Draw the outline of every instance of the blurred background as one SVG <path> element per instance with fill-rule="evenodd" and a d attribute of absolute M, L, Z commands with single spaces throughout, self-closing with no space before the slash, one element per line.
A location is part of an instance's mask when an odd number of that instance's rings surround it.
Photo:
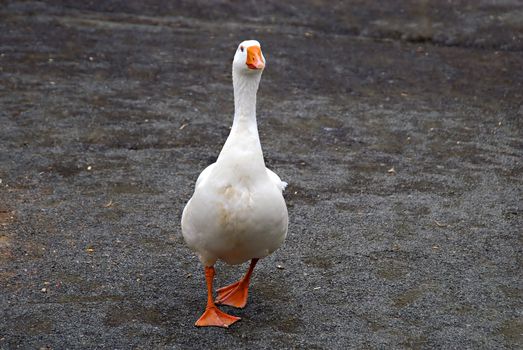
<path fill-rule="evenodd" d="M 523 124 L 523 1 L 312 1 L 4 1 L 0 3 L 0 290 L 0 348 L 255 348 L 406 348 L 513 349 L 523 342 L 521 265 Z M 191 195 L 198 173 L 215 160 L 229 132 L 233 110 L 231 62 L 239 41 L 259 39 L 267 62 L 258 95 L 258 122 L 266 164 L 290 184 L 285 193 L 290 215 L 289 235 L 284 246 L 257 266 L 247 309 L 229 312 L 243 318 L 229 330 L 192 327 L 206 302 L 202 266 L 182 241 L 179 224 L 182 208 Z M 240 277 L 245 267 L 230 267 L 218 264 L 217 286 Z"/>

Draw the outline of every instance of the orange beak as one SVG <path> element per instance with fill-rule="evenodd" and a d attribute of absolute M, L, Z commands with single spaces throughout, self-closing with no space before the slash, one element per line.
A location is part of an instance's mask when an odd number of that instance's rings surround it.
<path fill-rule="evenodd" d="M 262 69 L 266 66 L 263 60 L 260 47 L 256 46 L 249 46 L 251 47 L 247 47 L 247 56 L 246 65 L 251 69 Z"/>

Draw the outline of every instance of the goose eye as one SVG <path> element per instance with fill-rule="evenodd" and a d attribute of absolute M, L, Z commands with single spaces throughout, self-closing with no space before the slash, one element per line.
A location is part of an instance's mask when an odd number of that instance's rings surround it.
<path fill-rule="evenodd" d="M 244 51 L 244 47 L 242 46 L 240 46 L 241 53 L 242 52 Z"/>

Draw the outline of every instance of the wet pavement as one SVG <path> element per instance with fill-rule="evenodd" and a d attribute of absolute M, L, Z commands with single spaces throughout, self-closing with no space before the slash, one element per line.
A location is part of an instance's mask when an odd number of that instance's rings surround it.
<path fill-rule="evenodd" d="M 228 348 L 387 349 L 391 348 L 512 349 L 523 344 L 522 292 L 523 172 L 523 3 L 519 1 L 410 1 L 370 4 L 366 1 L 329 2 L 312 0 L 283 2 L 139 1 L 61 2 L 6 1 L 0 5 L 0 349 L 143 348 Z M 289 235 L 284 247 L 259 263 L 253 277 L 249 306 L 242 310 L 223 309 L 243 319 L 229 330 L 192 327 L 206 302 L 203 268 L 184 244 L 178 221 L 200 170 L 215 160 L 232 123 L 231 59 L 239 41 L 253 37 L 261 41 L 268 62 L 258 96 L 258 122 L 267 165 L 290 184 L 285 193 L 290 215 Z M 247 267 L 217 265 L 217 286 L 238 278 Z"/>

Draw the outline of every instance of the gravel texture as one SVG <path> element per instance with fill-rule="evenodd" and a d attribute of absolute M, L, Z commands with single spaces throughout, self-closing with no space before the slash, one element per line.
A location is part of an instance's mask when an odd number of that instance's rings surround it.
<path fill-rule="evenodd" d="M 523 1 L 515 1 L 269 1 L 128 1 L 5 1 L 0 4 L 0 349 L 185 349 L 189 348 L 338 349 L 517 349 L 523 342 L 522 270 L 523 194 Z M 244 319 L 227 330 L 192 326 L 204 308 L 206 295 L 202 266 L 182 241 L 179 220 L 199 172 L 215 160 L 232 124 L 231 60 L 239 41 L 252 38 L 260 40 L 268 63 L 258 95 L 258 122 L 267 165 L 290 184 L 285 194 L 290 216 L 289 238 L 281 249 L 258 264 L 253 277 L 249 305 L 244 310 L 223 309 Z M 217 286 L 238 278 L 247 267 L 217 265 Z"/>

